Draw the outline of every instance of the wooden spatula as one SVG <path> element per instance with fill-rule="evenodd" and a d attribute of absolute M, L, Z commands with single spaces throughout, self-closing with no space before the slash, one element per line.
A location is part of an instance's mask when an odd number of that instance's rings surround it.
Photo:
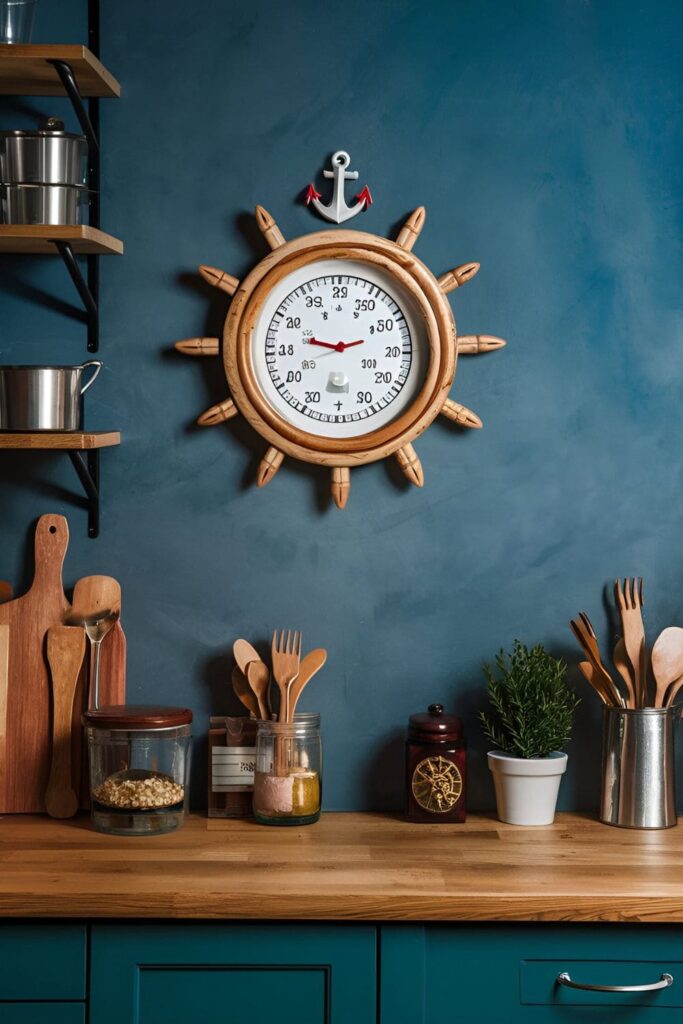
<path fill-rule="evenodd" d="M 655 642 L 652 650 L 651 659 L 652 668 L 656 684 L 656 689 L 654 707 L 664 707 L 666 693 L 670 685 L 678 680 L 683 674 L 683 628 L 674 626 L 664 629 Z"/>
<path fill-rule="evenodd" d="M 85 633 L 83 627 L 57 625 L 49 628 L 47 634 L 47 655 L 51 674 L 53 706 L 53 733 L 51 769 L 45 798 L 47 813 L 54 818 L 69 818 L 78 811 L 79 799 L 72 786 L 71 733 L 74 697 L 85 652 Z"/>
<path fill-rule="evenodd" d="M 620 637 L 616 642 L 613 653 L 613 662 L 626 687 L 627 695 L 626 707 L 634 710 L 636 706 L 636 701 L 633 677 L 623 638 Z"/>

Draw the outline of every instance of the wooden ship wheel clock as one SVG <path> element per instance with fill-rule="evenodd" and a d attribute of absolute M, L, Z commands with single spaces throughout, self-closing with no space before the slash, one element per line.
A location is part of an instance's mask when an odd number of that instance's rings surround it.
<path fill-rule="evenodd" d="M 506 342 L 490 335 L 458 336 L 447 294 L 471 280 L 480 268 L 477 262 L 464 263 L 438 278 L 411 252 L 425 221 L 425 208 L 419 207 L 408 217 L 395 242 L 373 234 L 337 228 L 305 235 L 287 242 L 268 211 L 257 205 L 255 221 L 272 251 L 241 281 L 218 269 L 201 265 L 201 277 L 232 298 L 223 330 L 222 356 L 230 397 L 201 414 L 199 425 L 217 425 L 239 414 L 269 443 L 258 470 L 257 483 L 260 488 L 274 478 L 285 456 L 330 468 L 332 498 L 339 509 L 347 505 L 351 468 L 392 456 L 413 485 L 423 486 L 423 468 L 412 443 L 440 414 L 466 428 L 483 426 L 477 414 L 449 398 L 458 355 L 474 355 L 502 347 Z M 358 174 L 347 170 L 351 158 L 343 150 L 332 156 L 332 169 L 323 173 L 334 180 L 333 200 L 325 207 L 312 185 L 306 197 L 323 216 L 340 224 L 373 202 L 366 187 L 349 207 L 344 200 L 344 183 Z M 194 338 L 176 342 L 177 350 L 192 356 L 218 356 L 221 352 L 220 338 Z"/>

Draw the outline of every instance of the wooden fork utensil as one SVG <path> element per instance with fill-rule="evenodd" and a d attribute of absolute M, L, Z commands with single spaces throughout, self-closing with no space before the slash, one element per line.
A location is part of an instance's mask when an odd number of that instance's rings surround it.
<path fill-rule="evenodd" d="M 620 617 L 626 653 L 633 669 L 636 706 L 640 708 L 646 706 L 648 700 L 647 687 L 647 655 L 644 628 L 641 609 L 644 603 L 643 594 L 643 579 L 633 578 L 615 582 L 615 598 Z"/>
<path fill-rule="evenodd" d="M 301 658 L 301 632 L 282 629 L 278 638 L 278 630 L 274 631 L 271 648 L 273 676 L 280 692 L 280 702 L 278 720 L 282 722 L 291 722 L 290 705 L 290 689 L 299 674 Z"/>

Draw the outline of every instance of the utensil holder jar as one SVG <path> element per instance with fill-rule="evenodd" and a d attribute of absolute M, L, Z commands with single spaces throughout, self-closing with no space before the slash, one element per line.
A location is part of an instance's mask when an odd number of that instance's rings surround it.
<path fill-rule="evenodd" d="M 644 829 L 663 829 L 677 825 L 675 790 L 674 725 L 681 708 L 664 708 L 625 709 L 618 707 L 604 706 L 603 711 L 603 764 L 600 818 L 603 823 L 625 828 Z"/>
<path fill-rule="evenodd" d="M 313 823 L 319 819 L 321 808 L 322 755 L 319 713 L 302 713 L 295 715 L 292 723 L 259 721 L 257 734 L 253 800 L 253 809 L 256 820 L 262 824 L 279 825 L 300 825 Z"/>

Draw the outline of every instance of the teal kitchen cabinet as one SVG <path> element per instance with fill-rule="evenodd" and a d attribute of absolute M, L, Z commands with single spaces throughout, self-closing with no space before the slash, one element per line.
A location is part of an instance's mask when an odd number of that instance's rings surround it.
<path fill-rule="evenodd" d="M 54 1003 L 48 1002 L 18 1002 L 14 1003 L 0 1003 L 0 1019 L 3 1024 L 86 1024 L 86 1004 L 73 1002 Z"/>
<path fill-rule="evenodd" d="M 232 1024 L 335 1024 L 376 1024 L 376 929 L 370 926 L 322 925 L 202 924 L 170 923 L 157 924 L 93 924 L 91 940 L 90 1024 L 185 1024 L 201 1016 Z"/>
<path fill-rule="evenodd" d="M 5 1024 L 85 1024 L 86 1017 L 87 965 L 87 934 L 85 925 L 74 924 L 6 922 L 0 925 L 0 1021 Z"/>
<path fill-rule="evenodd" d="M 683 932 L 679 926 L 619 925 L 472 924 L 460 925 L 386 925 L 381 932 L 381 993 L 380 1024 L 439 1024 L 451 1020 L 503 1021 L 507 1024 L 618 1024 L 653 1024 L 683 1018 Z M 614 986 L 652 985 L 669 973 L 674 983 L 660 990 L 622 993 L 592 991 L 562 987 L 556 980 L 562 972 L 581 985 Z"/>

